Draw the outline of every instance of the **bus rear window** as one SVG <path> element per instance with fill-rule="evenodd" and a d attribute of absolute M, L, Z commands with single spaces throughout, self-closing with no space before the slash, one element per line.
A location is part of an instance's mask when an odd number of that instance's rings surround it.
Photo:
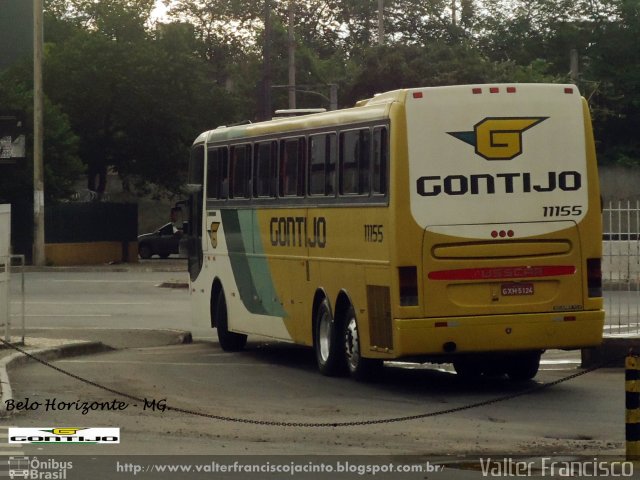
<path fill-rule="evenodd" d="M 376 127 L 373 131 L 373 155 L 372 178 L 372 194 L 386 194 L 387 190 L 387 176 L 388 152 L 387 127 Z"/>

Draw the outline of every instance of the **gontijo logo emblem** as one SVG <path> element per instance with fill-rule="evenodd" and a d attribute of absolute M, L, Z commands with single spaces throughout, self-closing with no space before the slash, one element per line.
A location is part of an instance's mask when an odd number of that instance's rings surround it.
<path fill-rule="evenodd" d="M 86 444 L 115 444 L 120 443 L 120 428 L 77 428 L 73 427 L 55 428 L 21 428 L 11 427 L 9 430 L 9 443 L 63 443 Z"/>
<path fill-rule="evenodd" d="M 537 125 L 549 117 L 490 117 L 484 119 L 475 125 L 473 131 L 457 132 L 446 132 L 456 138 L 475 147 L 475 152 L 480 156 L 488 160 L 510 160 L 522 154 L 522 133 Z"/>

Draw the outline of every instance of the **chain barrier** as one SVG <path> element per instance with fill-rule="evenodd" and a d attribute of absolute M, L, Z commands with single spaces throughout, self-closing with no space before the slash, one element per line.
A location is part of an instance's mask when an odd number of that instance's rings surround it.
<path fill-rule="evenodd" d="M 580 371 L 548 383 L 539 384 L 521 391 L 461 406 L 419 414 L 379 419 L 336 422 L 291 422 L 260 420 L 211 414 L 189 409 L 167 405 L 166 410 L 193 416 L 228 422 L 254 425 L 280 427 L 308 428 L 347 427 L 396 423 L 423 419 L 450 414 L 503 402 L 537 392 L 582 376 L 614 363 L 614 361 L 610 361 Z M 105 386 L 65 370 L 35 356 L 16 345 L 0 338 L 0 342 L 33 360 L 43 365 L 78 381 L 124 398 L 138 402 L 143 403 L 146 399 Z"/>

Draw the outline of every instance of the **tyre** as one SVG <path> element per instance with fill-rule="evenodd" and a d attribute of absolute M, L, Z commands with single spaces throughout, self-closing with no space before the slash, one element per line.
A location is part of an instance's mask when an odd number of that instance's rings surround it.
<path fill-rule="evenodd" d="M 146 244 L 141 244 L 143 245 L 139 245 L 138 251 L 139 255 L 142 259 L 147 259 L 151 258 L 152 255 L 152 251 L 150 247 Z"/>
<path fill-rule="evenodd" d="M 235 333 L 228 330 L 228 323 L 227 308 L 224 293 L 220 292 L 215 303 L 214 312 L 215 323 L 220 346 L 224 351 L 231 352 L 241 351 L 245 347 L 247 340 L 247 335 Z"/>
<path fill-rule="evenodd" d="M 318 369 L 323 375 L 330 376 L 335 376 L 342 375 L 346 370 L 344 350 L 341 340 L 341 330 L 333 317 L 328 300 L 324 299 L 317 308 L 315 313 L 314 330 L 314 347 Z"/>
<path fill-rule="evenodd" d="M 527 381 L 533 379 L 536 375 L 539 369 L 541 352 L 526 352 L 528 353 L 519 354 L 510 359 L 509 364 L 506 370 L 506 373 L 510 380 L 515 381 Z"/>
<path fill-rule="evenodd" d="M 484 373 L 484 369 L 482 364 L 476 359 L 470 358 L 463 358 L 456 360 L 454 360 L 453 365 L 457 375 L 466 379 L 475 379 L 479 377 Z"/>
<path fill-rule="evenodd" d="M 347 366 L 350 376 L 359 381 L 370 381 L 377 380 L 382 374 L 383 361 L 380 359 L 363 358 L 361 354 L 358 326 L 354 308 L 350 306 L 346 313 L 343 323 L 343 340 Z"/>
<path fill-rule="evenodd" d="M 160 255 L 158 256 L 162 259 L 166 259 L 171 255 L 167 253 L 158 254 Z"/>

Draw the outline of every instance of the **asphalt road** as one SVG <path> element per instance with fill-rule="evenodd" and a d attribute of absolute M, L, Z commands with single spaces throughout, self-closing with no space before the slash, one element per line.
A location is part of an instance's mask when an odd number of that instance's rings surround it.
<path fill-rule="evenodd" d="M 494 404 L 433 417 L 400 422 L 336 427 L 287 426 L 283 423 L 339 423 L 391 419 L 452 409 L 522 392 L 533 387 L 556 380 L 575 371 L 547 366 L 533 382 L 517 386 L 498 378 L 470 384 L 449 371 L 393 365 L 386 368 L 384 378 L 376 384 L 358 384 L 346 378 L 325 378 L 316 373 L 313 356 L 309 350 L 280 344 L 250 344 L 246 352 L 230 354 L 222 352 L 215 343 L 199 342 L 189 345 L 141 348 L 57 361 L 56 366 L 117 391 L 136 397 L 166 401 L 169 406 L 203 415 L 170 410 L 161 412 L 143 409 L 143 404 L 86 384 L 41 365 L 23 366 L 13 380 L 14 398 L 45 402 L 50 399 L 67 402 L 124 400 L 132 405 L 122 412 L 98 411 L 82 415 L 75 411 L 47 411 L 42 408 L 13 417 L 23 426 L 98 424 L 123 428 L 123 442 L 109 448 L 109 453 L 170 454 L 248 454 L 296 453 L 425 455 L 498 454 L 621 454 L 624 432 L 624 374 L 619 370 L 601 370 L 553 387 Z M 82 447 L 85 453 L 104 453 L 104 446 Z M 247 424 L 233 419 L 276 423 L 272 425 Z M 167 433 L 176 441 L 166 442 Z"/>
<path fill-rule="evenodd" d="M 402 457 L 406 455 L 455 462 L 481 455 L 543 455 L 623 457 L 624 453 L 624 371 L 617 369 L 599 370 L 546 389 L 526 391 L 576 373 L 576 357 L 556 352 L 545 355 L 542 370 L 534 381 L 519 386 L 497 378 L 475 383 L 466 382 L 447 369 L 401 364 L 387 364 L 383 378 L 376 384 L 358 384 L 346 378 L 327 378 L 317 374 L 311 350 L 278 343 L 263 344 L 252 341 L 244 353 L 222 353 L 211 331 L 194 332 L 195 344 L 163 346 L 146 341 L 143 334 L 129 337 L 115 352 L 56 361 L 53 365 L 111 389 L 106 391 L 41 365 L 31 364 L 15 370 L 11 375 L 15 401 L 56 402 L 125 402 L 129 405 L 122 411 L 91 411 L 84 415 L 73 409 L 20 411 L 9 420 L 15 426 L 41 428 L 76 425 L 120 427 L 122 439 L 120 445 L 64 446 L 64 454 L 107 455 L 273 455 L 328 455 Z M 131 272 L 34 272 L 27 275 L 27 324 L 33 328 L 58 335 L 85 335 L 117 338 L 121 329 L 190 329 L 187 290 L 159 287 L 163 284 L 184 281 L 184 272 Z M 22 452 L 27 456 L 61 454 L 60 445 L 23 445 Z M 434 416 L 425 415 L 519 394 L 517 398 Z M 161 411 L 144 408 L 144 403 L 126 396 L 164 402 L 173 409 Z M 286 423 L 343 423 L 358 422 L 349 426 L 291 426 Z M 456 476 L 427 478 L 465 478 L 478 470 L 477 457 L 474 470 L 456 470 Z M 378 421 L 409 416 L 421 418 L 388 423 Z"/>

